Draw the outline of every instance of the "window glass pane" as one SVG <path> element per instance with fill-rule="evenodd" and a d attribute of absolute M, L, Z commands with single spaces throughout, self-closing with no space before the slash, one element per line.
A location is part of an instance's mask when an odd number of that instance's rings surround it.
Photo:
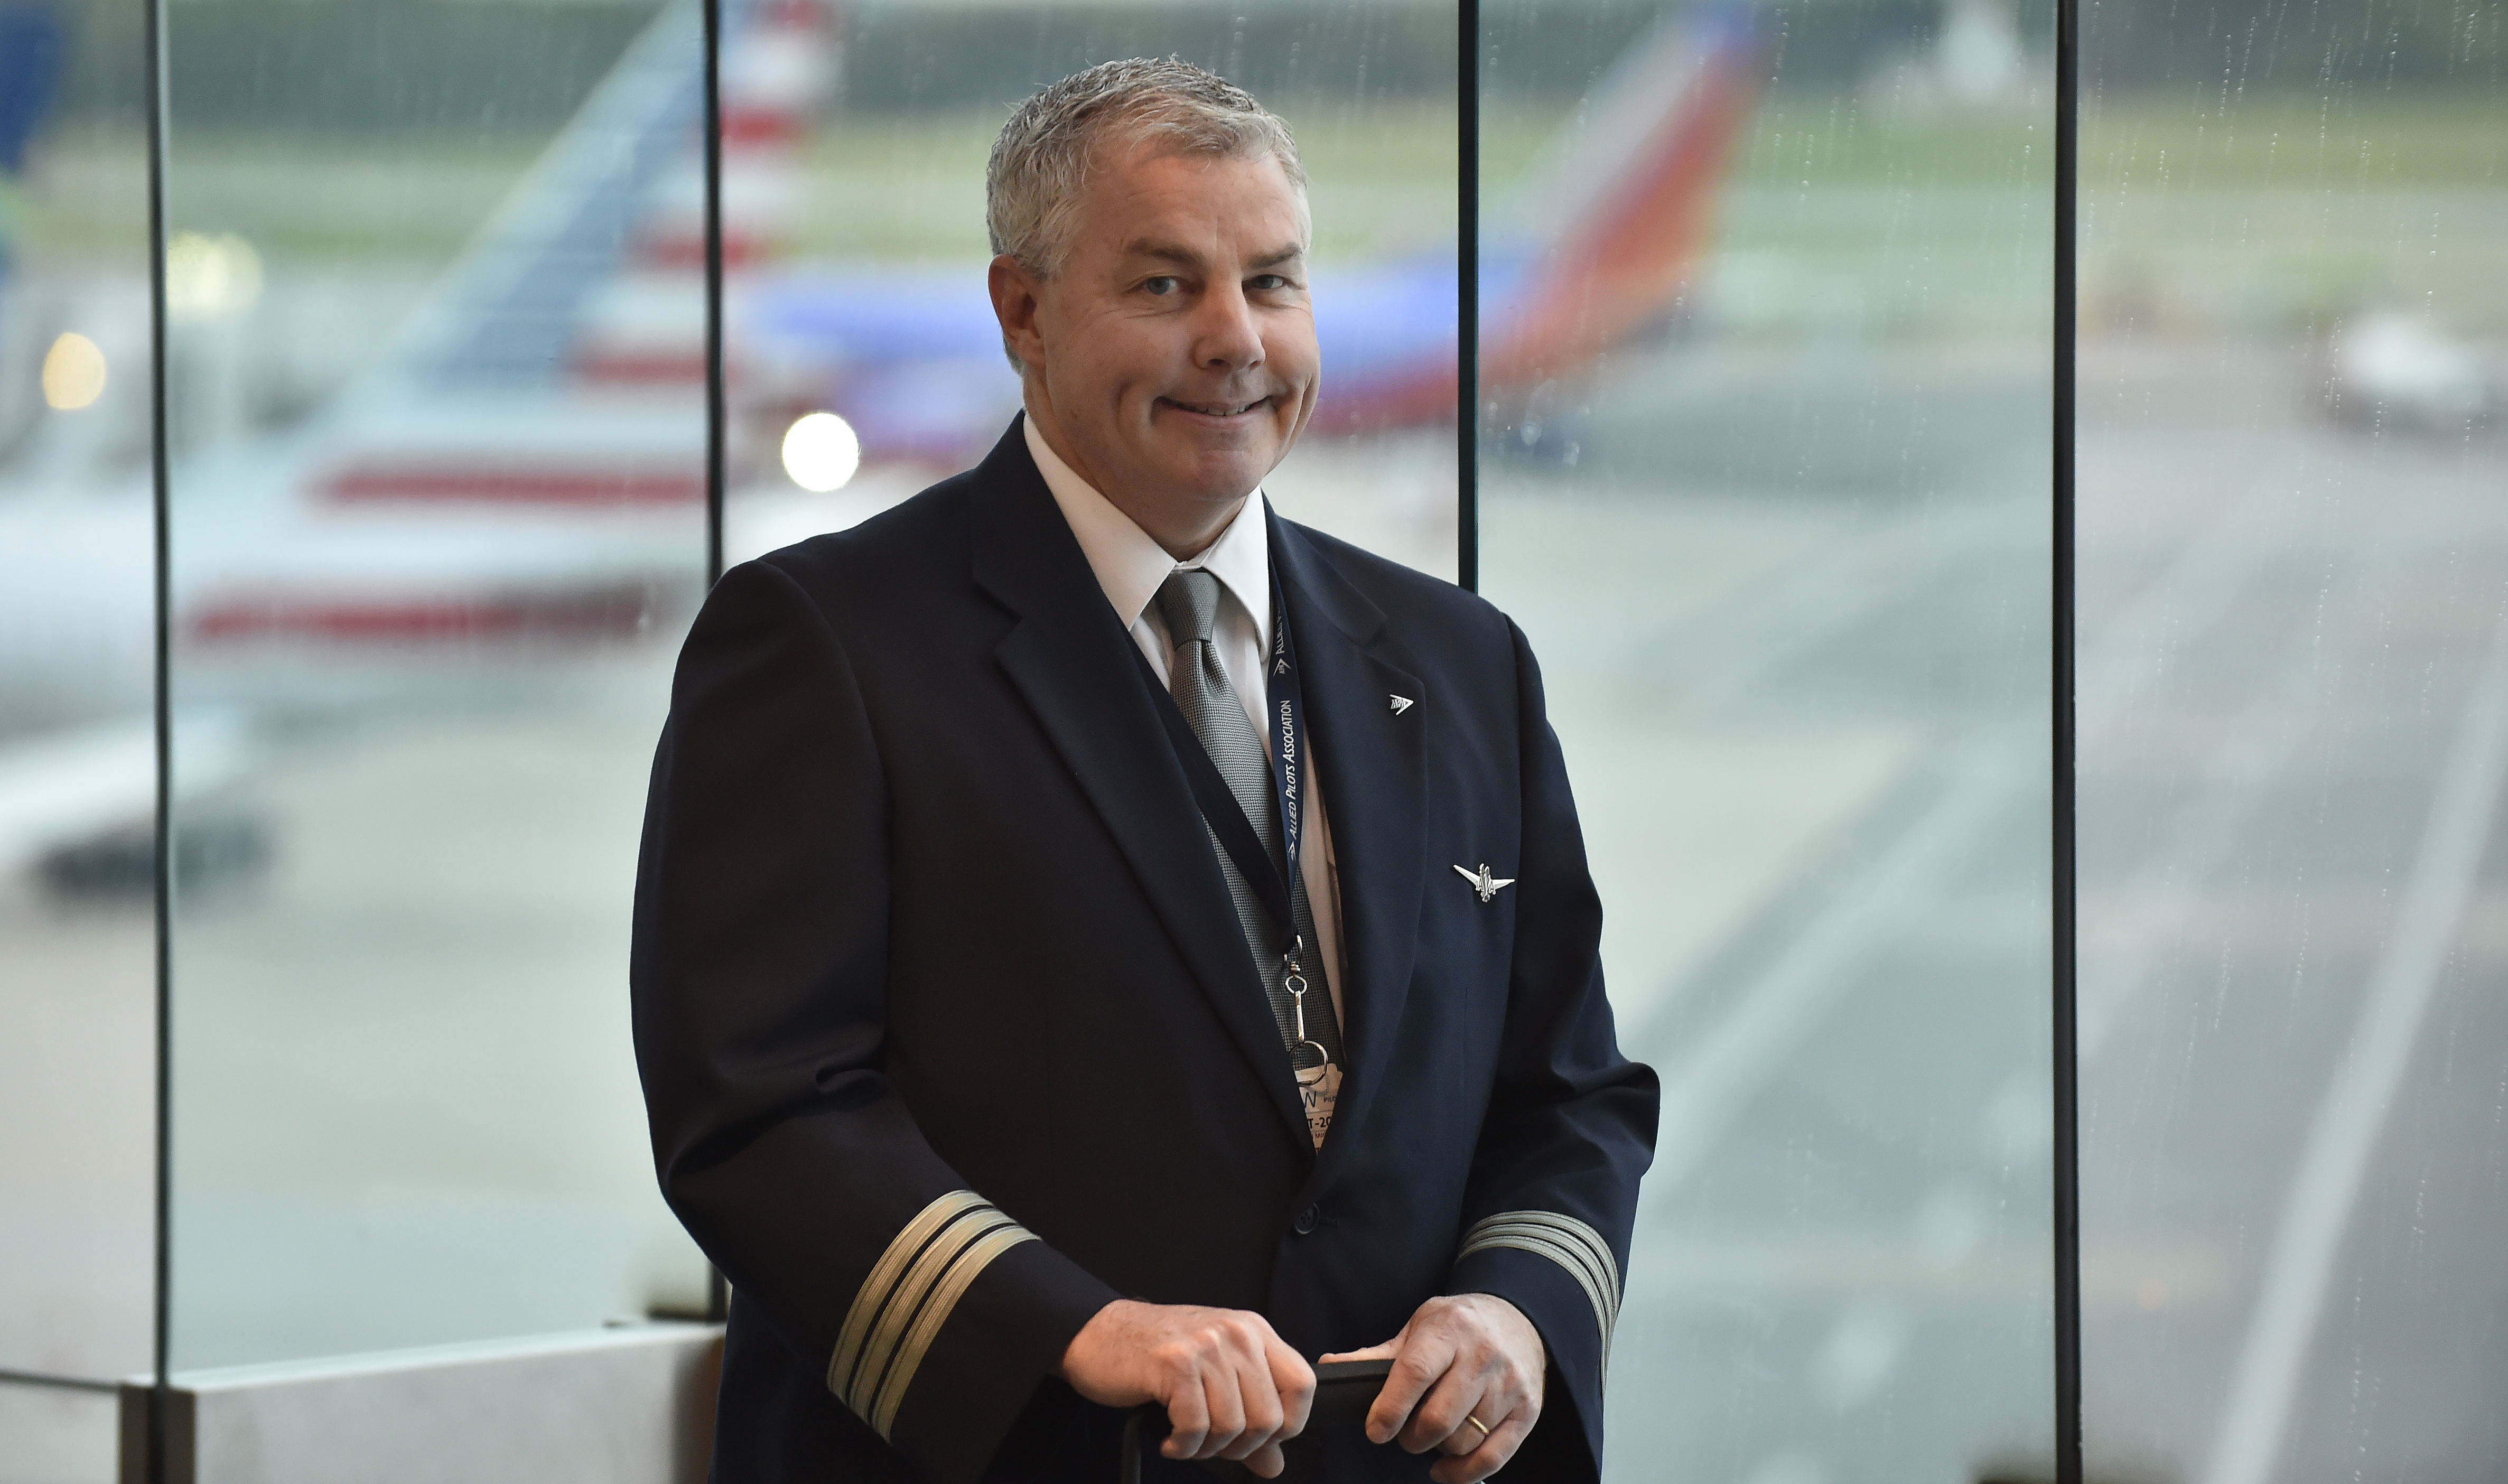
<path fill-rule="evenodd" d="M 2508 730 L 2501 625 L 2508 568 L 2500 519 L 2508 467 L 2508 12 L 2498 4 L 2178 7 L 2133 1 L 2085 9 L 2082 379 L 2082 1063 L 2085 1419 L 2093 1473 L 2211 1481 L 2440 1478 L 2497 1474 L 2508 1443 L 2496 1380 L 2508 1367 L 2508 1287 L 2497 1236 L 2508 1221 L 2502 864 L 2494 840 Z"/>
<path fill-rule="evenodd" d="M 154 791 L 146 179 L 137 9 L 86 0 L 0 3 L 0 1371 L 112 1379 L 149 1364 L 153 1164 L 154 940 L 149 885 Z M 105 1480 L 114 1466 L 111 1397 L 0 1384 L 0 1478 Z"/>
<path fill-rule="evenodd" d="M 1337 3 L 1234 9 L 1190 1 L 1159 5 L 931 3 L 864 5 L 849 14 L 839 93 L 822 121 L 794 145 L 770 122 L 729 139 L 730 209 L 762 250 L 735 276 L 729 313 L 736 419 L 726 557 L 735 561 L 863 518 L 982 458 L 1020 404 L 985 289 L 984 161 L 1013 105 L 1043 85 L 1103 59 L 1177 55 L 1238 81 L 1292 126 L 1309 175 L 1316 235 L 1313 290 L 1326 389 L 1306 438 L 1265 487 L 1282 511 L 1432 573 L 1454 573 L 1453 341 L 1455 318 L 1456 17 L 1451 3 Z M 737 52 L 726 53 L 726 88 L 739 92 L 747 68 Z"/>
<path fill-rule="evenodd" d="M 1544 669 L 1606 911 L 1604 950 L 1625 1047 L 1662 1072 L 1666 1098 L 1611 1371 L 1611 1477 L 1802 1481 L 2052 1475 L 2048 803 L 2050 485 L 2051 4 L 1871 0 L 1735 10 L 1508 0 L 1489 6 L 1485 130 L 1483 589 L 1526 628 Z"/>
<path fill-rule="evenodd" d="M 179 860 L 174 950 L 174 1364 L 179 1368 L 597 1324 L 607 1317 L 703 1304 L 704 1268 L 655 1195 L 629 1042 L 623 976 L 641 798 L 678 634 L 700 593 L 704 556 L 703 305 L 696 241 L 701 38 L 696 5 L 220 0 L 171 6 L 167 273 Z"/>

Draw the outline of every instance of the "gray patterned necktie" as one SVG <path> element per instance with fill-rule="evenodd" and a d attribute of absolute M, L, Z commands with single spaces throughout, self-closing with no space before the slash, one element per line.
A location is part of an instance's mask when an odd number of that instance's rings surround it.
<path fill-rule="evenodd" d="M 1203 569 L 1179 569 L 1171 574 L 1153 599 L 1168 631 L 1170 646 L 1169 684 L 1174 699 L 1276 868 L 1283 860 L 1274 785 L 1265 743 L 1248 717 L 1220 661 L 1213 639 L 1220 590 L 1219 578 Z M 1246 944 L 1286 1045 L 1297 1042 L 1294 998 L 1285 985 L 1284 942 L 1259 900 L 1213 833 L 1210 840 L 1228 884 Z M 1307 946 L 1307 977 L 1311 986 L 1304 999 L 1307 1037 L 1322 1046 L 1333 1063 L 1344 1064 L 1341 1041 L 1319 955 L 1311 909 L 1302 873 L 1290 881 L 1291 907 L 1296 931 Z"/>

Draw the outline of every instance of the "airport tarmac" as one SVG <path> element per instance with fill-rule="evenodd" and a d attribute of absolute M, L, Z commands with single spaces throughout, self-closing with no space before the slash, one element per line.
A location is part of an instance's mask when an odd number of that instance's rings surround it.
<path fill-rule="evenodd" d="M 1584 445 L 1487 465 L 1482 586 L 1525 625 L 1541 656 L 1609 912 L 1605 954 L 1626 1045 L 1666 1076 L 1667 1107 L 1614 1355 L 1611 1479 L 1813 1484 L 2047 1476 L 2051 1428 L 2046 456 L 2042 366 L 2023 351 L 1909 356 L 1838 350 L 1641 365 L 1575 428 Z M 2494 1474 L 2504 1430 L 2485 1380 L 2508 1365 L 2496 1261 L 2508 1028 L 2488 986 L 2508 945 L 2500 864 L 2484 860 L 2506 701 L 2489 657 L 2508 561 L 2508 440 L 2382 444 L 2305 421 L 2281 352 L 2223 357 L 2193 378 L 2172 357 L 2091 356 L 2082 456 L 2084 1304 L 2094 1476 L 2209 1483 Z M 268 830 L 269 868 L 188 903 L 178 924 L 178 1351 L 203 1360 L 580 1324 L 683 1296 L 695 1270 L 651 1194 L 621 1014 L 626 884 L 667 644 L 573 665 L 555 681 L 289 728 L 219 808 Z M 0 1086 L 7 1199 L 0 1365 L 111 1375 L 145 1365 L 147 936 L 144 906 L 59 903 L 19 879 L 0 902 Z M 1432 443 L 1303 454 L 1273 480 L 1283 507 L 1433 570 L 1451 558 L 1450 468 Z M 0 1387 L 8 1484 L 103 1479 L 111 1465 L 102 1399 Z M 1762 455 L 1803 420 L 1825 430 L 1785 463 Z M 2266 1433 L 2280 1443 L 2263 1476 L 2237 1467 Z"/>
<path fill-rule="evenodd" d="M 1484 587 L 1518 613 L 1549 658 L 1554 711 L 1588 802 L 1627 1045 L 1665 1071 L 1668 1102 L 1615 1364 L 1612 1477 L 1773 1483 L 2049 1476 L 2045 831 L 2043 506 L 2023 379 L 1977 393 L 1939 364 L 1870 381 L 1866 411 L 1915 407 L 1956 433 L 1909 443 L 1927 468 L 1914 497 L 1853 471 L 1645 501 L 1629 473 L 1492 488 Z M 2298 351 L 2087 352 L 2082 447 L 2082 950 L 2085 1362 L 2092 1477 L 2252 1484 L 2268 1479 L 2490 1477 L 2508 1435 L 2487 1379 L 2508 1365 L 2497 1268 L 2508 1033 L 2490 986 L 2507 936 L 2489 845 L 2508 746 L 2508 695 L 2495 630 L 2508 589 L 2508 438 L 2374 439 L 2306 418 Z M 1709 932 L 1642 941 L 1775 845 L 1789 786 L 1805 847 Z M 1715 733 L 1740 734 L 1688 787 L 1767 790 L 1739 811 L 1625 808 Z M 1760 427 L 1851 413 L 1857 400 L 1747 385 L 1723 393 Z M 1718 525 L 1757 532 L 1769 570 L 1717 546 Z M 1874 783 L 1824 809 L 1804 796 L 1859 773 Z M 1791 388 L 1849 385 L 1852 369 L 1811 367 Z"/>
<path fill-rule="evenodd" d="M 2046 723 L 2048 542 L 2045 371 L 2027 351 L 1892 353 L 1834 348 L 1669 358 L 1636 373 L 1540 446 L 1558 464 L 1497 465 L 1485 495 L 1483 589 L 1522 622 L 1540 654 L 1606 905 L 1605 956 L 1626 1047 L 1664 1075 L 1666 1102 L 1613 1354 L 1610 1478 L 1813 1484 L 1849 1480 L 1971 1480 L 1997 1468 L 2043 1472 L 2051 1429 Z"/>
<path fill-rule="evenodd" d="M 2508 866 L 2494 845 L 2508 741 L 2501 619 L 2508 598 L 2508 438 L 2495 428 L 2451 437 L 2333 430 L 2292 413 L 2271 361 L 2161 349 L 2084 363 L 2084 607 L 2126 615 L 2141 636 L 2103 673 L 2084 669 L 2082 989 L 2084 1258 L 2125 1280 L 2085 1312 L 2086 1415 L 2094 1464 L 2106 1476 L 2206 1484 L 2498 1477 L 2508 1461 L 2496 1378 L 2508 1371 L 2508 1279 L 2497 1260 L 2508 1156 L 2508 1024 L 2497 990 L 2508 950 Z"/>

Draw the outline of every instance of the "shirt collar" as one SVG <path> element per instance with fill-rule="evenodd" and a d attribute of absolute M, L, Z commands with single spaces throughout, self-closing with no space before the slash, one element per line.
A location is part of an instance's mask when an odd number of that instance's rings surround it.
<path fill-rule="evenodd" d="M 1178 567 L 1208 569 L 1238 601 L 1253 620 L 1260 646 L 1267 650 L 1271 641 L 1270 581 L 1264 498 L 1258 486 L 1211 546 L 1180 563 L 1127 516 L 1067 465 L 1044 439 L 1032 418 L 1022 418 L 1024 439 L 1038 469 L 1074 534 L 1108 601 L 1126 629 L 1138 620 L 1162 584 Z"/>

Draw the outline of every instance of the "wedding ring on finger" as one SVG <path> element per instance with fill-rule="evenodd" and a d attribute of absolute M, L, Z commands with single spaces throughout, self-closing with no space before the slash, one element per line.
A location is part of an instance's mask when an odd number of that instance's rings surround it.
<path fill-rule="evenodd" d="M 1467 1413 L 1464 1421 L 1479 1431 L 1484 1442 L 1488 1440 L 1491 1435 L 1492 1429 L 1472 1413 Z"/>

